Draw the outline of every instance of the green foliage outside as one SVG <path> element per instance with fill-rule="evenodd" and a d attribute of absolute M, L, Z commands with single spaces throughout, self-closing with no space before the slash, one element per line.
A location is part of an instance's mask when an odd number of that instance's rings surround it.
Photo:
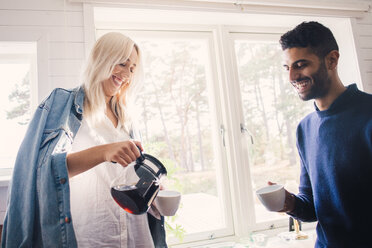
<path fill-rule="evenodd" d="M 298 123 L 305 114 L 311 111 L 309 104 L 301 101 L 289 81 L 288 76 L 282 65 L 282 52 L 277 44 L 251 43 L 243 41 L 236 44 L 236 51 L 239 69 L 239 78 L 243 102 L 244 118 L 247 128 L 252 131 L 254 143 L 251 147 L 250 161 L 255 165 L 274 163 L 281 161 L 288 161 L 289 165 L 294 165 L 299 161 L 296 161 L 295 132 Z M 276 159 L 271 162 L 266 159 Z"/>

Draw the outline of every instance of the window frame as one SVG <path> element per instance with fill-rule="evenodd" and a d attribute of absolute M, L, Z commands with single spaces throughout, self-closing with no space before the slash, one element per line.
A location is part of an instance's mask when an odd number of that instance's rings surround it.
<path fill-rule="evenodd" d="M 34 55 L 25 54 L 24 58 L 19 57 L 23 54 L 16 54 L 16 58 L 10 60 L 16 60 L 16 64 L 22 61 L 30 62 L 30 104 L 31 116 L 40 101 L 39 97 L 41 92 L 43 93 L 50 89 L 44 85 L 40 85 L 42 81 L 47 82 L 48 73 L 47 72 L 47 53 L 48 55 L 47 46 L 47 36 L 39 32 L 24 32 L 21 30 L 15 30 L 10 27 L 1 27 L 0 31 L 0 42 L 13 43 L 15 44 L 20 43 L 34 43 L 36 46 L 36 51 Z M 5 168 L 6 167 L 9 172 L 5 175 L 0 177 L 1 185 L 4 186 L 8 186 L 11 176 L 12 171 L 14 164 L 10 165 L 1 165 Z M 1 60 L 5 60 L 7 58 L 0 58 Z M 6 56 L 11 56 L 11 54 L 7 54 Z"/>
<path fill-rule="evenodd" d="M 37 103 L 37 90 L 36 90 L 38 85 L 37 74 L 37 50 L 35 54 L 23 53 L 18 53 L 14 54 L 10 53 L 4 54 L 0 54 L 0 64 L 4 61 L 9 61 L 8 64 L 14 64 L 29 63 L 30 65 L 30 109 L 34 109 L 36 107 Z M 14 41 L 6 41 L 8 43 L 20 43 L 24 43 L 26 42 Z M 4 41 L 0 41 L 0 43 L 4 42 Z M 28 42 L 26 43 L 30 43 L 32 42 Z"/>
<path fill-rule="evenodd" d="M 248 171 L 250 179 L 251 177 L 251 173 L 249 165 L 249 142 L 251 142 L 253 138 L 249 129 L 244 121 L 243 106 L 243 102 L 241 94 L 237 61 L 235 50 L 235 40 L 241 40 L 258 41 L 264 43 L 278 42 L 282 33 L 283 32 L 276 32 L 272 29 L 270 33 L 259 33 L 246 31 L 242 33 L 243 29 L 239 32 L 229 30 L 229 47 L 231 47 L 231 54 L 232 60 L 230 64 L 235 68 L 230 68 L 232 71 L 236 86 L 231 93 L 236 97 L 236 104 L 235 108 L 239 111 L 238 119 L 240 122 L 240 146 L 235 149 L 239 149 L 239 155 L 242 161 L 242 164 L 247 164 L 249 168 Z M 247 188 L 249 188 L 248 193 L 250 201 L 248 203 L 247 208 L 249 211 L 247 214 L 252 222 L 250 225 L 253 231 L 274 229 L 284 227 L 288 225 L 288 217 L 279 219 L 257 222 L 256 217 L 254 203 L 254 196 L 252 188 L 252 181 Z M 238 179 L 242 182 L 243 178 Z"/>
<path fill-rule="evenodd" d="M 223 152 L 221 155 L 228 165 L 223 171 L 229 180 L 226 186 L 230 192 L 234 235 L 209 240 L 199 241 L 192 245 L 200 245 L 222 241 L 229 241 L 247 237 L 253 232 L 260 231 L 278 232 L 288 229 L 288 218 L 257 223 L 255 217 L 254 201 L 249 164 L 247 141 L 250 142 L 250 135 L 244 131 L 243 107 L 240 92 L 239 78 L 234 46 L 234 38 L 239 37 L 249 37 L 260 40 L 265 39 L 278 41 L 280 35 L 292 28 L 293 23 L 309 20 L 323 21 L 332 28 L 340 29 L 346 23 L 351 21 L 347 18 L 331 17 L 315 17 L 308 16 L 302 20 L 300 16 L 288 16 L 287 22 L 280 19 L 279 23 L 267 25 L 267 23 L 259 24 L 236 25 L 236 20 L 226 21 L 226 25 L 203 22 L 199 25 L 194 24 L 176 23 L 168 24 L 145 21 L 141 23 L 134 21 L 113 21 L 93 23 L 95 29 L 128 30 L 142 30 L 151 32 L 162 31 L 174 32 L 179 31 L 188 32 L 207 32 L 212 34 L 214 46 L 214 55 L 216 67 L 215 76 L 217 80 L 215 84 L 216 96 L 216 107 L 221 121 L 218 128 L 223 128 L 225 145 L 220 147 Z M 303 223 L 303 228 L 315 228 L 316 222 L 311 223 Z M 185 239 L 184 243 L 173 247 L 190 247 Z M 360 78 L 356 78 L 357 84 L 361 85 Z M 95 6 L 91 6 L 86 8 L 93 10 Z M 356 44 L 350 43 L 354 50 Z M 361 71 L 357 68 L 359 76 Z M 352 60 L 357 60 L 355 55 Z M 122 11 L 130 10 L 129 8 Z"/>
<path fill-rule="evenodd" d="M 251 142 L 251 138 L 250 133 L 245 131 L 245 127 L 242 101 L 240 91 L 240 86 L 237 62 L 235 53 L 234 40 L 239 37 L 249 38 L 255 40 L 265 40 L 269 42 L 279 37 L 283 30 L 269 27 L 260 30 L 260 32 L 255 28 L 232 26 L 218 26 L 216 31 L 219 39 L 221 57 L 225 58 L 220 64 L 220 70 L 226 75 L 226 80 L 223 84 L 222 94 L 226 102 L 229 101 L 229 104 L 225 104 L 224 114 L 224 121 L 229 131 L 226 149 L 228 150 L 228 164 L 231 165 L 229 172 L 232 180 L 232 201 L 234 212 L 234 221 L 236 232 L 236 236 L 241 237 L 247 236 L 254 231 L 267 230 L 286 227 L 288 224 L 288 218 L 267 221 L 258 223 L 255 216 L 254 197 L 252 188 L 251 173 L 249 166 L 248 147 L 248 142 Z M 246 222 L 240 221 L 243 219 L 247 220 Z"/>
<path fill-rule="evenodd" d="M 223 113 L 221 112 L 219 91 L 219 87 L 215 87 L 213 83 L 221 81 L 217 78 L 217 67 L 215 55 L 215 47 L 212 32 L 204 32 L 164 30 L 160 30 L 138 29 L 134 28 L 130 29 L 120 28 L 122 29 L 96 29 L 97 38 L 104 33 L 111 31 L 122 32 L 131 37 L 142 37 L 173 38 L 202 39 L 206 41 L 208 46 L 208 56 L 209 65 L 206 66 L 207 88 L 208 88 L 210 115 L 214 117 L 212 121 L 212 138 L 215 145 L 215 158 L 218 162 L 218 166 L 216 166 L 217 185 L 219 194 L 219 199 L 223 207 L 225 219 L 226 228 L 212 230 L 193 234 L 186 235 L 183 240 L 183 244 L 211 239 L 222 238 L 234 235 L 232 212 L 231 204 L 222 204 L 230 201 L 230 190 L 228 184 L 229 180 L 228 175 L 228 166 L 222 166 L 227 164 L 226 159 L 225 150 L 223 144 L 223 139 L 220 132 L 222 120 L 221 120 Z M 169 245 L 179 245 L 179 241 L 175 239 L 168 240 Z"/>
<path fill-rule="evenodd" d="M 37 73 L 35 76 L 36 80 L 31 86 L 32 95 L 31 104 L 31 109 L 35 109 L 37 107 L 38 103 L 42 101 L 44 97 L 48 95 L 52 91 L 52 86 L 48 79 L 49 74 L 48 65 L 49 52 L 48 49 L 49 38 L 46 30 L 43 31 L 35 29 L 35 30 L 25 27 L 21 27 L 16 29 L 13 27 L 0 27 L 0 41 L 9 42 L 36 42 L 36 69 Z"/>

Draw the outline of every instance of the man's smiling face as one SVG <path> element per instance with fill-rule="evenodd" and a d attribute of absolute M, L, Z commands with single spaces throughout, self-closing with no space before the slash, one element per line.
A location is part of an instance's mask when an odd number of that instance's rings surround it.
<path fill-rule="evenodd" d="M 284 50 L 284 65 L 285 69 L 289 72 L 289 79 L 291 83 L 296 89 L 300 98 L 305 101 L 312 99 L 316 99 L 324 97 L 328 92 L 331 84 L 326 66 L 325 67 L 324 59 L 321 60 L 316 54 L 312 53 L 310 48 L 299 48 L 295 47 Z"/>

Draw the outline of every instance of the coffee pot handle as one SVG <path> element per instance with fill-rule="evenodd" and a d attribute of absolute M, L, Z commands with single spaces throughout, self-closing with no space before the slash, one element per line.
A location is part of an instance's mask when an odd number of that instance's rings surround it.
<path fill-rule="evenodd" d="M 140 153 L 140 158 L 139 156 L 136 160 L 137 163 L 141 163 L 145 160 L 145 156 L 143 154 L 139 146 L 137 146 L 138 149 Z"/>

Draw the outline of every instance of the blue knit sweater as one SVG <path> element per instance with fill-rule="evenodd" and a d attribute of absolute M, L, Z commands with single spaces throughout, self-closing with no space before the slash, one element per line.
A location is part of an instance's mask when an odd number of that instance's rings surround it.
<path fill-rule="evenodd" d="M 332 103 L 329 109 L 322 111 L 317 110 L 303 119 L 297 129 L 297 144 L 301 162 L 301 172 L 299 193 L 296 197 L 296 207 L 292 215 L 296 218 L 306 222 L 317 221 L 317 239 L 315 247 L 340 248 L 347 248 L 372 247 L 372 206 L 371 202 L 372 194 L 372 95 L 359 91 L 354 83 Z"/>

